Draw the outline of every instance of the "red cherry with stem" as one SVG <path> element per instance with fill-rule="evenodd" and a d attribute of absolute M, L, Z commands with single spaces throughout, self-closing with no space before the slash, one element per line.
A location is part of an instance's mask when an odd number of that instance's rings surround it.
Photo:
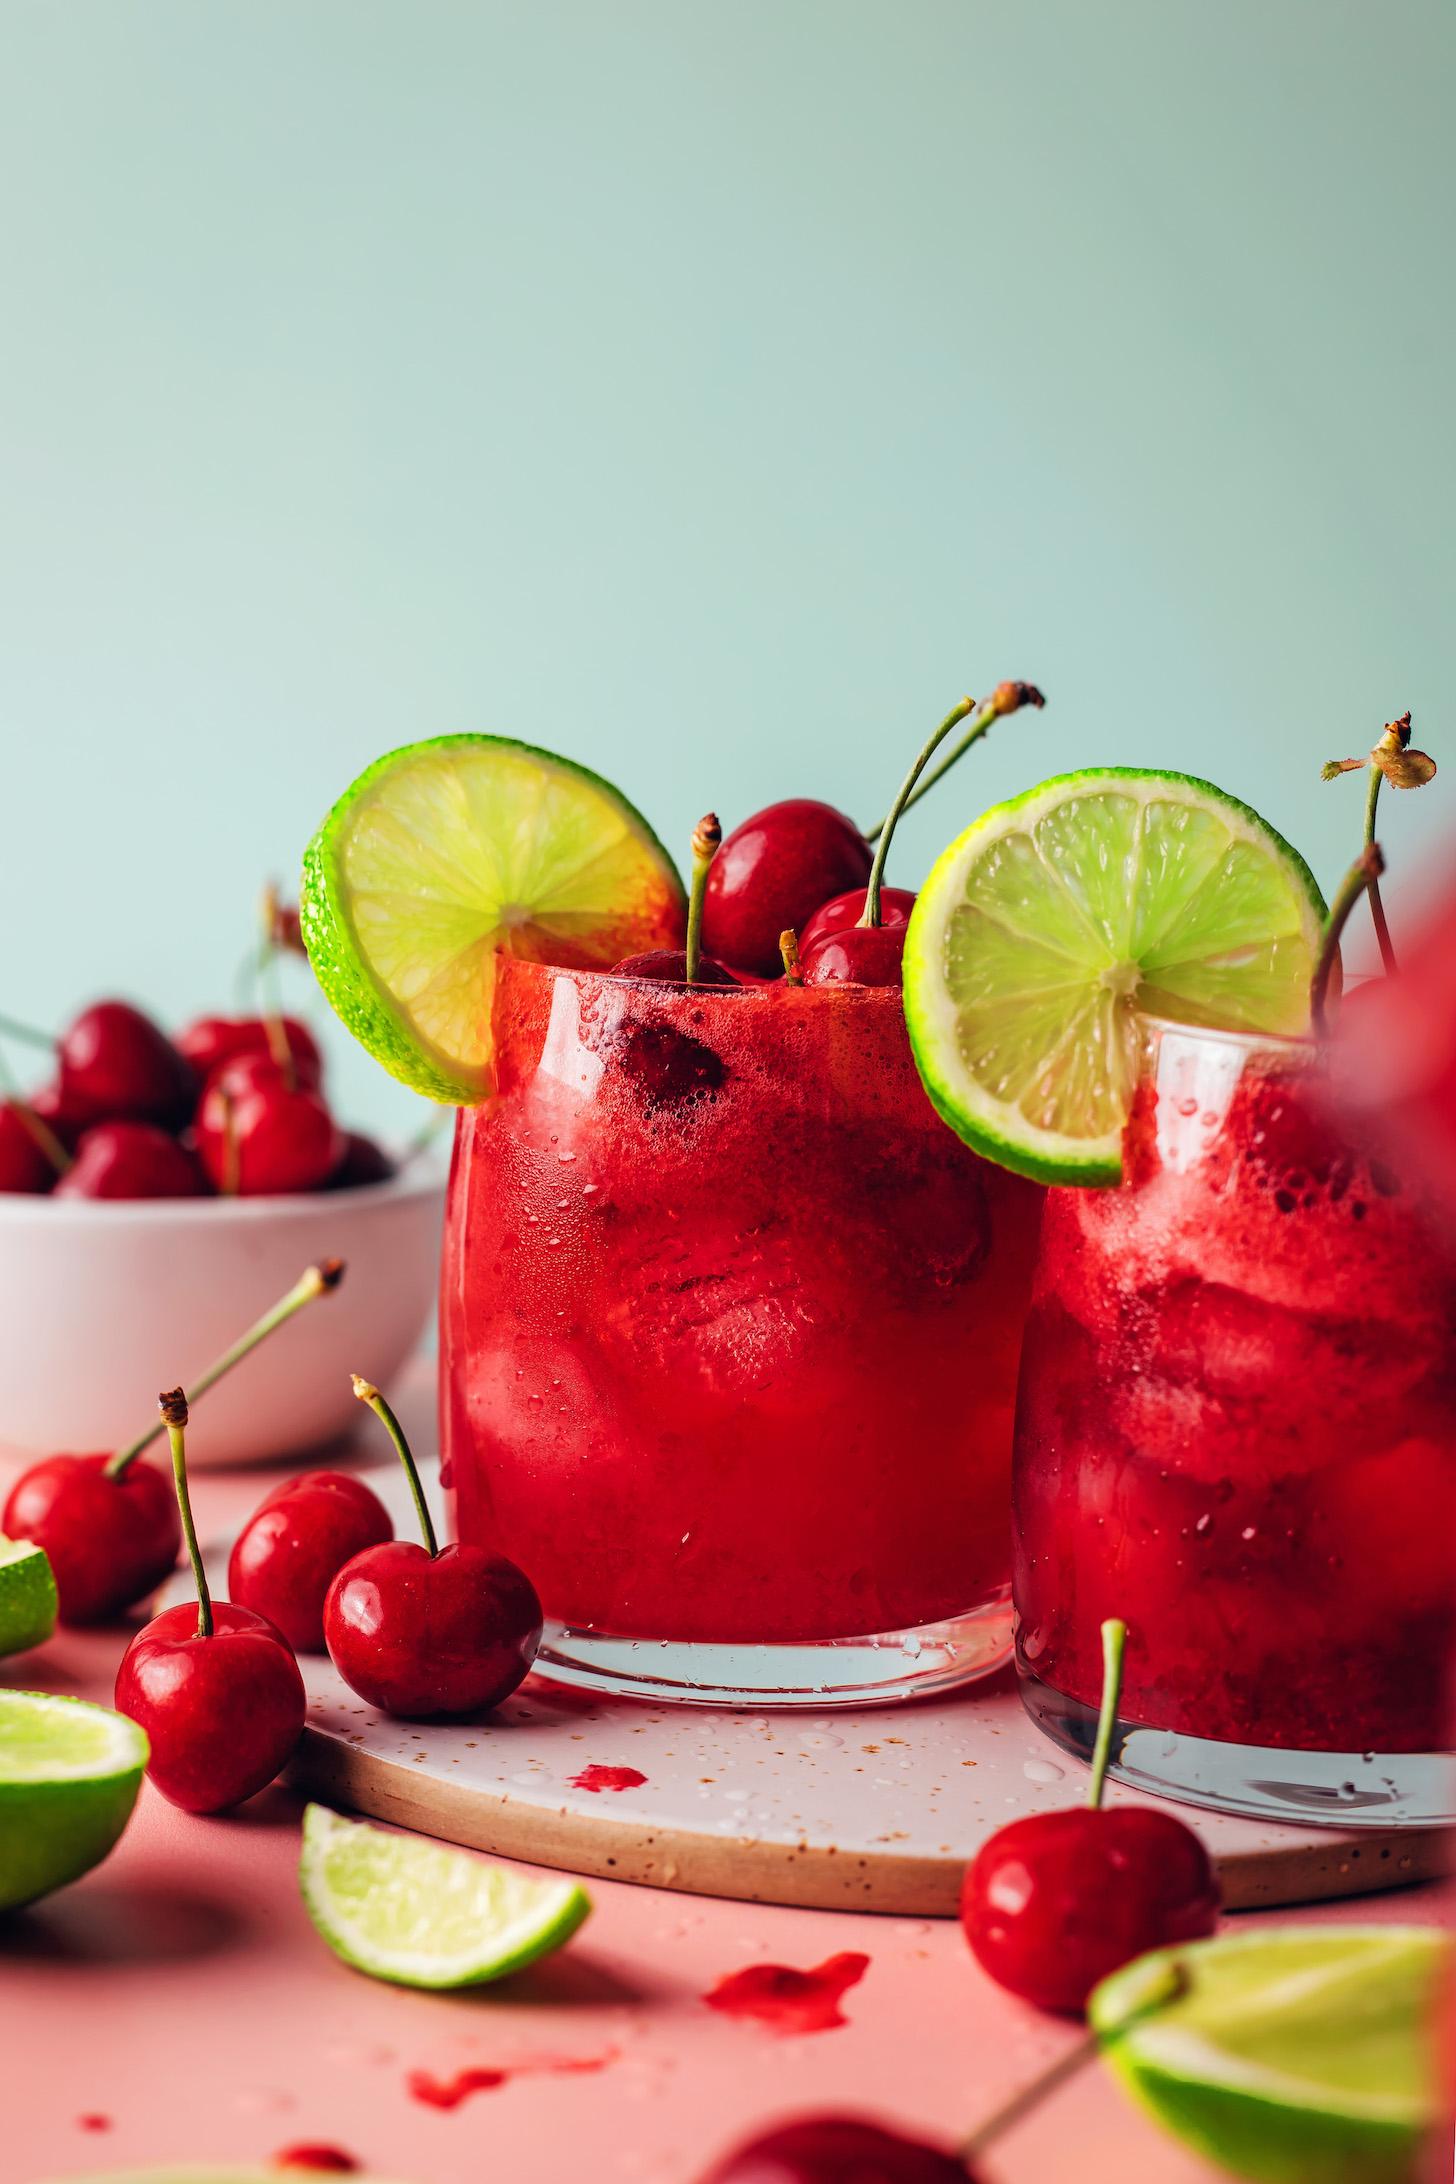
<path fill-rule="evenodd" d="M 294 1479 L 270 1494 L 247 1522 L 234 1545 L 229 1563 L 228 1588 L 231 1601 L 260 1613 L 276 1626 L 297 1652 L 324 1652 L 323 1607 L 328 1588 L 342 1566 L 360 1551 L 393 1538 L 393 1524 L 381 1501 L 363 1482 L 344 1473 L 317 1470 Z"/>
<path fill-rule="evenodd" d="M 363 1133 L 349 1132 L 343 1134 L 344 1151 L 337 1166 L 322 1187 L 331 1190 L 363 1187 L 391 1180 L 398 1172 L 397 1163 L 376 1141 Z"/>
<path fill-rule="evenodd" d="M 805 985 L 848 983 L 875 986 L 900 986 L 906 928 L 883 926 L 881 902 L 885 864 L 898 820 L 910 802 L 917 783 L 936 750 L 958 723 L 977 710 L 976 700 L 965 696 L 952 708 L 917 755 L 881 827 L 860 915 L 849 929 L 827 932 L 803 951 L 802 971 Z"/>
<path fill-rule="evenodd" d="M 170 1480 L 156 1466 L 137 1460 L 165 1428 L 158 1419 L 135 1442 L 113 1454 L 52 1455 L 29 1467 L 15 1482 L 0 1514 L 0 1532 L 11 1538 L 31 1540 L 45 1548 L 58 1588 L 60 1620 L 71 1626 L 107 1622 L 153 1593 L 174 1567 L 182 1537 L 175 1494 Z M 295 1285 L 193 1383 L 188 1400 L 194 1402 L 300 1308 L 337 1287 L 345 1269 L 334 1259 L 309 1268 Z"/>
<path fill-rule="evenodd" d="M 771 805 L 738 825 L 725 839 L 707 880 L 702 920 L 703 945 L 716 960 L 762 976 L 775 976 L 780 968 L 779 935 L 786 928 L 798 929 L 828 897 L 866 882 L 872 860 L 870 847 L 851 818 L 821 801 L 794 799 Z"/>
<path fill-rule="evenodd" d="M 189 1025 L 177 1036 L 176 1045 L 204 1084 L 225 1064 L 246 1055 L 269 1056 L 276 1060 L 276 1031 L 270 1037 L 270 1021 L 260 1017 L 203 1017 Z M 318 1046 L 307 1026 L 294 1018 L 284 1017 L 272 1020 L 280 1029 L 298 1082 L 312 1089 L 322 1082 L 323 1064 Z"/>
<path fill-rule="evenodd" d="M 806 954 L 822 940 L 856 926 L 865 912 L 868 888 L 856 888 L 835 896 L 821 906 L 808 921 L 798 937 L 801 951 Z M 881 887 L 879 925 L 885 930 L 902 929 L 907 925 L 916 900 L 915 892 L 901 888 Z"/>
<path fill-rule="evenodd" d="M 263 1617 L 230 1602 L 212 1604 L 190 1507 L 185 1466 L 186 1396 L 180 1388 L 163 1395 L 159 1404 L 170 1442 L 177 1505 L 198 1595 L 196 1609 L 186 1603 L 163 1611 L 133 1639 L 122 1659 L 115 1685 L 115 1707 L 140 1725 L 151 1745 L 146 1773 L 164 1796 L 184 1810 L 208 1814 L 234 1807 L 273 1780 L 298 1742 L 307 1709 L 304 1688 L 294 1655 L 279 1632 Z"/>
<path fill-rule="evenodd" d="M 74 1019 L 57 1044 L 60 1095 L 69 1113 L 80 1123 L 126 1118 L 178 1129 L 186 1122 L 196 1097 L 196 1080 L 190 1065 L 154 1021 L 132 1005 L 115 999 L 93 1004 Z"/>
<path fill-rule="evenodd" d="M 405 1470 L 424 1542 L 394 1541 L 367 1549 L 348 1562 L 333 1580 L 325 1600 L 324 1629 L 329 1655 L 349 1688 L 380 1710 L 409 1720 L 472 1713 L 496 1706 L 520 1684 L 535 1657 L 542 1634 L 542 1607 L 533 1585 L 513 1561 L 468 1543 L 439 1548 L 417 1471 L 399 1422 L 377 1388 L 355 1375 L 354 1392 L 383 1421 Z"/>
<path fill-rule="evenodd" d="M 700 2184 L 977 2184 L 979 2158 L 1068 2081 L 1135 2027 L 1180 1999 L 1189 1988 L 1186 1970 L 1173 1958 L 1150 1968 L 1120 2020 L 1078 2040 L 1027 2084 L 1016 2090 L 949 2151 L 860 2117 L 832 2113 L 792 2120 L 753 2138 L 707 2172 Z"/>
<path fill-rule="evenodd" d="M 674 983 L 734 988 L 740 982 L 724 964 L 702 953 L 702 933 L 705 887 L 721 841 L 721 827 L 716 815 L 709 813 L 699 821 L 691 840 L 692 864 L 684 950 L 655 950 L 621 959 L 612 974 Z"/>
<path fill-rule="evenodd" d="M 982 1845 L 965 1876 L 959 1913 L 970 1947 L 981 1966 L 1001 1986 L 1044 2009 L 1077 2014 L 1100 1979 L 1147 1951 L 1208 1936 L 1216 1928 L 1221 1894 L 1201 1838 L 1169 1812 L 1145 1808 L 1102 1809 L 1101 1801 L 1120 1696 L 1126 1624 L 1111 1619 L 1102 1625 L 1105 1673 L 1087 1808 L 1037 1814 L 1000 1829 Z"/>
<path fill-rule="evenodd" d="M 164 1131 L 150 1124 L 121 1121 L 96 1124 L 82 1134 L 73 1163 L 56 1183 L 55 1196 L 62 1198 L 137 1200 L 207 1196 L 209 1186 L 194 1156 Z"/>
<path fill-rule="evenodd" d="M 246 1055 L 224 1065 L 208 1085 L 196 1114 L 197 1153 L 213 1185 L 225 1195 L 265 1195 L 303 1192 L 319 1188 L 338 1166 L 344 1142 L 320 1093 L 301 1084 L 290 1084 L 280 1067 L 267 1055 Z"/>

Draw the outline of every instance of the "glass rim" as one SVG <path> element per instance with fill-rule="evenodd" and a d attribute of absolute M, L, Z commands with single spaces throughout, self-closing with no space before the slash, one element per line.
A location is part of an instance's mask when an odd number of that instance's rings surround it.
<path fill-rule="evenodd" d="M 1155 1032 L 1161 1037 L 1168 1034 L 1211 1042 L 1249 1052 L 1264 1052 L 1315 1059 L 1321 1054 L 1321 1044 L 1312 1033 L 1288 1034 L 1219 1028 L 1214 1026 L 1194 1024 L 1146 1011 L 1138 1011 L 1139 1022 L 1147 1030 Z"/>
<path fill-rule="evenodd" d="M 903 1015 L 903 986 L 872 986 L 847 981 L 789 988 L 784 978 L 732 986 L 694 985 L 587 965 L 562 965 L 501 950 L 498 963 L 509 966 L 508 977 L 525 973 L 587 981 L 605 987 L 633 993 L 648 993 L 677 1000 L 690 998 L 699 1004 L 720 1001 L 735 1007 L 751 1001 L 781 1003 L 786 991 L 811 997 L 811 1005 L 896 1007 Z"/>

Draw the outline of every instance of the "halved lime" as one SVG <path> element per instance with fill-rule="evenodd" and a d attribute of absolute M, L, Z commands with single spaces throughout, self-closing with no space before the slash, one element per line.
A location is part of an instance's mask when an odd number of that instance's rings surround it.
<path fill-rule="evenodd" d="M 103 1707 L 65 1696 L 0 1690 L 0 1910 L 31 1902 L 74 1880 L 100 1862 L 119 1839 L 131 1815 L 149 1753 L 146 1736 L 132 1721 Z"/>
<path fill-rule="evenodd" d="M 1175 1961 L 1185 1982 L 1181 1994 L 1108 2042 L 1107 2059 L 1141 2104 L 1183 2140 L 1232 2173 L 1265 2184 L 1300 2184 L 1315 2177 L 1333 2184 L 1414 2184 L 1425 2139 L 1440 2115 L 1432 2015 L 1451 1944 L 1439 1933 L 1413 1926 L 1260 1929 L 1156 1952 L 1120 1970 L 1095 1988 L 1087 2006 L 1091 2026 L 1105 2037 L 1130 2017 Z"/>
<path fill-rule="evenodd" d="M 989 1158 L 1038 1180 L 1068 1184 L 1116 1182 L 1121 1172 L 1121 1136 L 1137 1078 L 1140 1014 L 1231 1030 L 1297 1035 L 1309 1025 L 1308 995 L 1325 909 L 1313 876 L 1299 855 L 1250 808 L 1203 781 L 1174 773 L 1105 768 L 1058 777 L 986 813 L 945 851 L 920 892 L 908 928 L 904 962 L 906 1016 L 917 1062 L 932 1102 L 960 1136 Z"/>
<path fill-rule="evenodd" d="M 299 1879 L 306 1907 L 321 1936 L 343 1960 L 374 1977 L 413 1987 L 443 1989 L 488 1983 L 524 1967 L 563 1944 L 591 1911 L 590 1899 L 574 1879 L 535 1880 L 418 1837 L 392 1835 L 310 1803 L 305 1814 Z"/>
<path fill-rule="evenodd" d="M 22 1652 L 43 1643 L 52 1633 L 57 1621 L 58 1593 L 52 1569 L 46 1552 L 34 1542 L 0 1537 L 0 1657 Z"/>
<path fill-rule="evenodd" d="M 409 746 L 377 760 L 336 802 L 305 854 L 300 911 L 303 935 L 324 995 L 355 1037 L 398 1079 L 449 1104 L 479 1100 L 490 1087 L 490 1004 L 497 950 L 570 967 L 608 967 L 627 954 L 681 943 L 685 894 L 673 863 L 641 815 L 615 789 L 589 770 L 526 744 L 486 735 L 453 735 Z"/>

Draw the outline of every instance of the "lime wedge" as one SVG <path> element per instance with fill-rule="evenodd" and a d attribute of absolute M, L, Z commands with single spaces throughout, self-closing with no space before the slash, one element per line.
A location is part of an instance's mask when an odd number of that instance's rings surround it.
<path fill-rule="evenodd" d="M 426 1095 L 451 1104 L 479 1100 L 490 1088 L 490 1006 L 496 950 L 572 967 L 608 967 L 627 954 L 681 943 L 684 915 L 683 886 L 669 857 L 640 814 L 603 779 L 577 765 L 521 743 L 484 735 L 456 735 L 409 746 L 377 760 L 338 800 L 305 853 L 300 914 L 304 939 L 323 993 L 351 1032 L 393 1075 Z"/>
<path fill-rule="evenodd" d="M 0 1537 L 0 1657 L 22 1652 L 43 1643 L 52 1633 L 57 1621 L 58 1593 L 52 1569 L 45 1551 L 33 1542 Z"/>
<path fill-rule="evenodd" d="M 1105 2036 L 1132 2014 L 1174 1961 L 1186 1981 L 1180 1996 L 1110 2042 L 1106 2058 L 1140 2103 L 1180 2138 L 1234 2174 L 1265 2184 L 1300 2184 L 1315 2177 L 1336 2184 L 1414 2184 L 1423 2145 L 1440 2112 L 1432 2028 L 1435 2000 L 1451 1946 L 1439 1932 L 1403 1926 L 1262 1929 L 1153 1953 L 1120 1970 L 1095 1988 L 1087 2006 L 1091 2027 Z"/>
<path fill-rule="evenodd" d="M 305 1814 L 299 1879 L 305 1904 L 318 1932 L 341 1959 L 374 1977 L 408 1986 L 442 1989 L 487 1983 L 520 1969 L 563 1944 L 590 1912 L 590 1899 L 574 1880 L 534 1880 L 418 1837 L 392 1835 L 310 1803 Z"/>
<path fill-rule="evenodd" d="M 906 1016 L 920 1072 L 936 1109 L 971 1146 L 1004 1166 L 1052 1183 L 1113 1183 L 1120 1177 L 1122 1134 L 1137 1076 L 1141 1013 L 1222 1029 L 1296 1035 L 1307 1028 L 1310 985 L 1325 909 L 1313 876 L 1298 854 L 1251 809 L 1207 783 L 1174 773 L 1107 768 L 1058 777 L 986 813 L 945 851 L 920 892 L 909 924 L 904 961 Z"/>
<path fill-rule="evenodd" d="M 0 1910 L 31 1902 L 74 1880 L 100 1862 L 120 1838 L 132 1811 L 150 1750 L 145 1735 L 131 1720 L 102 1707 L 65 1696 L 0 1690 Z"/>

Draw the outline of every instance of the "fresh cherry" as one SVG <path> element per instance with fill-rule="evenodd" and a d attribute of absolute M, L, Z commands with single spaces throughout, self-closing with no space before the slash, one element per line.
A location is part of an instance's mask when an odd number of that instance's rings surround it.
<path fill-rule="evenodd" d="M 1126 1626 L 1118 1620 L 1103 1623 L 1104 1685 L 1087 1808 L 1040 1813 L 1004 1826 L 983 1844 L 964 1877 L 960 1913 L 969 1946 L 984 1970 L 1003 1987 L 1044 2009 L 1078 2014 L 1099 1980 L 1146 1951 L 1211 1935 L 1217 1923 L 1220 1895 L 1211 1863 L 1199 1836 L 1169 1812 L 1140 1808 L 1101 1809 L 1101 1799 L 1120 1694 Z"/>
<path fill-rule="evenodd" d="M 329 1586 L 345 1562 L 363 1550 L 393 1538 L 393 1524 L 382 1503 L 366 1484 L 345 1472 L 317 1471 L 298 1476 L 270 1494 L 247 1522 L 234 1545 L 229 1563 L 228 1588 L 231 1600 L 266 1617 L 298 1652 L 324 1652 L 323 1607 Z"/>
<path fill-rule="evenodd" d="M 304 1722 L 307 1701 L 296 1661 L 283 1636 L 263 1617 L 229 1602 L 212 1604 L 191 1514 L 185 1467 L 186 1398 L 180 1387 L 159 1399 L 171 1446 L 177 1503 L 198 1593 L 197 1607 L 185 1603 L 163 1611 L 134 1638 L 123 1656 L 114 1688 L 116 1708 L 140 1725 L 150 1742 L 149 1778 L 171 1802 L 191 1812 L 218 1812 L 240 1803 L 274 1779 L 296 1745 Z"/>
<path fill-rule="evenodd" d="M 85 1125 L 84 1118 L 74 1113 L 58 1081 L 38 1088 L 27 1096 L 26 1104 L 34 1116 L 39 1118 L 54 1135 L 59 1145 L 68 1154 L 74 1153 Z"/>
<path fill-rule="evenodd" d="M 527 1576 L 509 1559 L 465 1542 L 440 1549 L 412 1456 L 393 1411 L 374 1386 L 355 1375 L 354 1394 L 376 1412 L 391 1436 L 410 1485 L 425 1544 L 399 1540 L 368 1548 L 344 1565 L 329 1588 L 323 1612 L 328 1653 L 349 1688 L 379 1710 L 411 1720 L 472 1713 L 496 1706 L 520 1684 L 535 1657 L 542 1634 L 542 1605 Z"/>
<path fill-rule="evenodd" d="M 153 1593 L 174 1568 L 182 1537 L 171 1482 L 153 1465 L 132 1460 L 116 1470 L 117 1457 L 103 1453 L 82 1455 L 60 1454 L 44 1458 L 21 1474 L 6 1500 L 0 1526 L 7 1537 L 34 1541 L 45 1550 L 55 1574 L 61 1622 L 72 1626 L 107 1622 Z"/>
<path fill-rule="evenodd" d="M 209 1186 L 193 1155 L 164 1131 L 150 1124 L 119 1121 L 98 1123 L 83 1133 L 73 1162 L 55 1185 L 55 1196 L 65 1198 L 132 1200 L 194 1197 L 207 1194 Z"/>
<path fill-rule="evenodd" d="M 41 1143 L 14 1101 L 0 1102 L 0 1193 L 33 1194 L 47 1193 L 57 1180 L 57 1167 L 42 1149 Z M 32 1101 L 26 1105 L 34 1112 Z"/>
<path fill-rule="evenodd" d="M 802 982 L 810 987 L 843 982 L 865 986 L 900 986 L 903 981 L 903 957 L 906 935 L 904 926 L 878 926 L 859 926 L 824 936 L 812 948 L 805 950 L 801 959 Z"/>
<path fill-rule="evenodd" d="M 793 2121 L 765 2132 L 737 2148 L 707 2173 L 701 2184 L 974 2184 L 973 2172 L 954 2154 L 864 2118 L 827 2114 Z"/>
<path fill-rule="evenodd" d="M 174 1567 L 182 1537 L 174 1488 L 160 1469 L 138 1460 L 164 1428 L 158 1419 L 131 1445 L 113 1454 L 52 1455 L 27 1468 L 14 1483 L 0 1515 L 0 1532 L 11 1538 L 32 1540 L 45 1549 L 55 1574 L 61 1621 L 72 1626 L 108 1621 L 151 1595 Z M 336 1288 L 344 1272 L 338 1260 L 311 1267 L 289 1291 L 193 1383 L 193 1402 L 303 1305 Z"/>
<path fill-rule="evenodd" d="M 295 1018 L 275 1018 L 273 1027 L 264 1017 L 202 1017 L 185 1028 L 175 1042 L 204 1084 L 222 1066 L 247 1054 L 276 1058 L 275 1041 L 282 1035 L 298 1082 L 310 1088 L 317 1088 L 323 1077 L 323 1062 L 317 1045 L 309 1029 Z"/>
<path fill-rule="evenodd" d="M 830 896 L 866 883 L 872 860 L 870 847 L 851 818 L 827 804 L 809 799 L 792 799 L 769 806 L 740 824 L 725 838 L 707 880 L 702 922 L 703 944 L 713 958 L 739 969 L 770 977 L 780 969 L 779 936 L 785 928 L 799 928 Z"/>
<path fill-rule="evenodd" d="M 363 1187 L 391 1180 L 398 1171 L 396 1163 L 375 1140 L 362 1133 L 348 1132 L 343 1135 L 344 1150 L 340 1161 L 323 1186 L 329 1190 Z"/>
<path fill-rule="evenodd" d="M 198 1109 L 195 1126 L 199 1159 L 215 1187 L 224 1194 L 257 1195 L 305 1192 L 320 1187 L 339 1164 L 344 1142 L 319 1091 L 290 1081 L 285 1073 L 268 1055 L 251 1054 L 226 1063 L 209 1082 Z"/>
<path fill-rule="evenodd" d="M 868 888 L 857 888 L 838 894 L 820 906 L 797 935 L 801 954 L 806 955 L 822 940 L 855 927 L 863 916 L 867 904 Z M 879 925 L 886 930 L 905 928 L 916 900 L 915 893 L 906 889 L 881 887 Z"/>
<path fill-rule="evenodd" d="M 126 1119 L 179 1128 L 186 1122 L 196 1097 L 196 1080 L 191 1066 L 154 1021 L 132 1005 L 115 999 L 93 1004 L 74 1019 L 57 1044 L 59 1094 L 69 1114 L 79 1123 Z"/>

